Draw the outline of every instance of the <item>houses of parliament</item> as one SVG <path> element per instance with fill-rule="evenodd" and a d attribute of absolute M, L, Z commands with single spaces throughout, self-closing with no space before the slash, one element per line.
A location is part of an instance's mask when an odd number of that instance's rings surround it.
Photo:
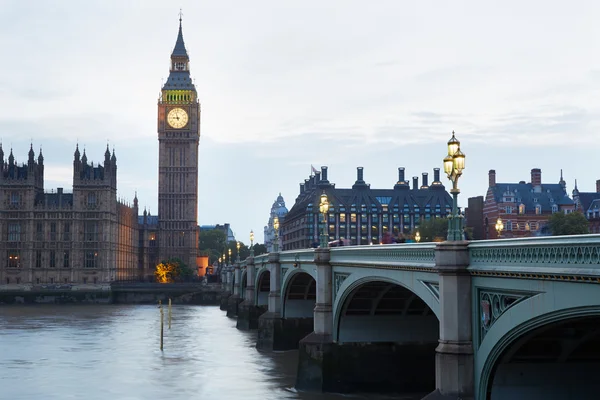
<path fill-rule="evenodd" d="M 184 42 L 180 17 L 178 35 L 172 52 L 169 77 L 162 88 L 158 104 L 157 126 L 159 146 L 158 216 L 149 215 L 145 209 L 140 216 L 137 195 L 130 205 L 117 200 L 117 158 L 114 150 L 106 149 L 103 162 L 88 161 L 88 155 L 76 145 L 73 157 L 73 177 L 72 192 L 68 193 L 61 188 L 49 191 L 44 188 L 44 159 L 41 149 L 36 156 L 32 145 L 26 163 L 16 164 L 12 148 L 6 157 L 0 143 L 0 285 L 73 284 L 104 284 L 125 280 L 153 280 L 155 266 L 159 261 L 177 257 L 191 267 L 196 267 L 198 239 L 197 211 L 198 203 L 198 155 L 200 132 L 200 106 L 195 87 L 190 76 L 189 59 Z"/>

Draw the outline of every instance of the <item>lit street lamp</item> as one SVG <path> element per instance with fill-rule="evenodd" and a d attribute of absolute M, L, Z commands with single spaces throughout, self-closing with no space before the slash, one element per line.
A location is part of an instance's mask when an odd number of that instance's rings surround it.
<path fill-rule="evenodd" d="M 501 238 L 501 234 L 503 229 L 504 229 L 504 225 L 500 217 L 499 217 L 495 225 L 495 226 L 497 233 L 497 237 L 500 238 Z"/>
<path fill-rule="evenodd" d="M 329 204 L 327 196 L 324 191 L 320 198 L 319 210 L 323 217 L 323 232 L 321 235 L 320 248 L 327 248 L 328 246 L 327 220 L 327 213 L 329 209 Z"/>
<path fill-rule="evenodd" d="M 415 240 L 418 244 L 420 242 L 421 238 L 419 231 L 417 231 L 415 235 Z"/>
<path fill-rule="evenodd" d="M 251 244 L 250 251 L 250 256 L 253 257 L 254 257 L 253 243 L 254 239 L 254 235 L 253 230 L 251 230 L 250 235 L 250 240 Z"/>
<path fill-rule="evenodd" d="M 278 252 L 279 250 L 279 220 L 277 216 L 276 217 L 275 215 L 273 224 L 274 230 L 274 237 L 273 248 L 273 252 Z"/>
<path fill-rule="evenodd" d="M 231 266 L 231 259 L 232 251 L 230 247 L 228 250 L 229 259 L 229 263 Z"/>
<path fill-rule="evenodd" d="M 458 185 L 458 180 L 465 166 L 465 156 L 460 149 L 460 142 L 455 138 L 455 134 L 453 130 L 452 136 L 448 143 L 448 154 L 444 159 L 444 170 L 453 186 L 450 192 L 453 197 L 452 213 L 449 218 L 447 241 L 459 241 L 463 239 L 462 217 L 458 212 L 457 197 L 460 192 Z"/>
<path fill-rule="evenodd" d="M 236 262 L 240 263 L 240 257 L 239 252 L 240 254 L 240 249 L 241 245 L 239 241 L 237 241 L 236 247 L 237 249 Z"/>

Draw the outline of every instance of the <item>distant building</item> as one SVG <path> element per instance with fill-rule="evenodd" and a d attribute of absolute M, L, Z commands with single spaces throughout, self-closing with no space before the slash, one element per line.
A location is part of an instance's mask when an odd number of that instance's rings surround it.
<path fill-rule="evenodd" d="M 229 223 L 225 223 L 221 225 L 220 224 L 212 225 L 202 225 L 198 228 L 200 228 L 200 232 L 204 231 L 213 230 L 218 230 L 224 233 L 226 239 L 226 243 L 228 243 L 236 240 L 235 236 L 231 228 Z"/>
<path fill-rule="evenodd" d="M 266 247 L 268 252 L 272 252 L 275 238 L 275 230 L 273 225 L 275 217 L 278 217 L 280 226 L 280 230 L 284 223 L 288 210 L 285 205 L 285 202 L 280 192 L 279 195 L 273 204 L 270 213 L 268 223 L 264 228 L 264 243 Z M 279 247 L 281 250 L 282 242 L 282 234 L 279 237 Z"/>
<path fill-rule="evenodd" d="M 565 182 L 561 175 L 559 182 L 554 184 L 542 184 L 541 169 L 535 168 L 531 170 L 531 182 L 521 181 L 517 183 L 496 183 L 496 170 L 490 170 L 488 175 L 489 179 L 489 187 L 487 191 L 483 212 L 484 236 L 488 239 L 499 238 L 495 226 L 499 216 L 505 226 L 500 236 L 504 238 L 513 237 L 539 236 L 550 215 L 557 212 L 571 213 L 575 208 L 575 202 L 567 195 Z"/>
<path fill-rule="evenodd" d="M 326 193 L 330 204 L 327 216 L 327 229 L 329 240 L 345 239 L 347 243 L 354 245 L 376 244 L 381 243 L 384 234 L 389 233 L 395 236 L 410 234 L 419 227 L 421 221 L 433 218 L 443 218 L 451 213 L 452 199 L 441 182 L 439 168 L 434 168 L 434 180 L 429 186 L 427 173 L 423 173 L 421 187 L 416 176 L 412 178 L 412 187 L 405 179 L 405 171 L 403 167 L 399 168 L 399 177 L 392 189 L 372 189 L 363 178 L 363 167 L 357 167 L 357 179 L 353 186 L 347 189 L 336 188 L 328 179 L 325 166 L 300 184 L 300 192 L 286 218 L 281 230 L 283 238 L 283 250 L 307 248 L 319 242 L 319 235 L 322 230 L 322 216 L 318 213 L 321 193 Z"/>
<path fill-rule="evenodd" d="M 600 180 L 596 180 L 596 192 L 580 192 L 577 187 L 577 183 L 575 183 L 575 187 L 572 193 L 575 204 L 575 210 L 583 213 L 589 221 L 589 227 L 590 233 L 600 233 Z"/>
<path fill-rule="evenodd" d="M 468 239 L 475 240 L 481 240 L 485 238 L 484 231 L 483 210 L 484 204 L 484 200 L 483 196 L 478 196 L 476 197 L 468 198 L 468 206 L 465 210 L 465 227 L 472 229 L 472 236 Z"/>

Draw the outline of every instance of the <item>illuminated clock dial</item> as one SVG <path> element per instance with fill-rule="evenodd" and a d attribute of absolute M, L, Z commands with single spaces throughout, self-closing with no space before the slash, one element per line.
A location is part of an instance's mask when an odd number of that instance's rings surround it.
<path fill-rule="evenodd" d="M 187 125 L 188 119 L 188 115 L 184 109 L 178 108 L 174 108 L 169 111 L 167 118 L 167 121 L 170 126 L 176 129 L 182 128 Z"/>

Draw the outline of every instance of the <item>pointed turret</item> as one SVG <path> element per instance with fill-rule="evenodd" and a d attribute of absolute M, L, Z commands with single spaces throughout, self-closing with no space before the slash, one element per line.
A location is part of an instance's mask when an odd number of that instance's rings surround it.
<path fill-rule="evenodd" d="M 116 158 L 114 147 L 113 150 L 111 159 L 111 161 L 113 164 L 116 163 L 117 159 Z"/>
<path fill-rule="evenodd" d="M 33 164 L 34 160 L 34 152 L 32 146 L 32 142 L 30 145 L 30 149 L 28 153 L 28 159 L 29 163 Z"/>
<path fill-rule="evenodd" d="M 0 141 L 0 171 L 3 167 L 4 163 L 4 153 L 2 148 L 2 144 Z"/>
<path fill-rule="evenodd" d="M 80 152 L 78 146 L 78 144 L 76 144 L 76 149 L 74 155 L 74 159 L 75 161 L 79 161 L 80 159 Z"/>
<path fill-rule="evenodd" d="M 560 175 L 559 186 L 560 184 L 563 189 L 566 189 L 566 183 L 563 178 L 563 171 L 561 168 L 560 173 Z"/>
<path fill-rule="evenodd" d="M 9 164 L 10 165 L 14 165 L 14 157 L 13 152 L 11 147 L 11 149 L 10 154 L 8 158 Z"/>
<path fill-rule="evenodd" d="M 175 46 L 171 55 L 173 57 L 184 57 L 188 59 L 189 61 L 189 59 L 185 46 L 183 38 L 182 29 L 182 19 L 180 14 L 179 23 L 179 29 L 177 38 Z"/>
<path fill-rule="evenodd" d="M 110 161 L 110 157 L 111 155 L 109 150 L 109 146 L 107 143 L 107 147 L 105 153 L 105 162 L 109 162 Z"/>
<path fill-rule="evenodd" d="M 196 91 L 189 72 L 189 57 L 184 43 L 182 29 L 182 21 L 180 16 L 179 23 L 179 29 L 176 43 L 171 55 L 171 65 L 169 77 L 163 86 L 163 99 L 172 102 L 188 102 L 194 100 Z M 193 97 L 184 92 L 171 93 L 164 93 L 164 91 L 174 91 L 172 90 L 183 91 L 190 91 L 194 92 Z"/>
<path fill-rule="evenodd" d="M 81 160 L 83 164 L 87 164 L 87 159 L 85 147 L 83 153 Z"/>
<path fill-rule="evenodd" d="M 43 165 L 43 160 L 44 160 L 41 147 L 40 148 L 40 149 L 38 157 L 38 163 L 39 165 Z M 30 154 L 33 154 L 33 152 L 31 149 Z"/>

